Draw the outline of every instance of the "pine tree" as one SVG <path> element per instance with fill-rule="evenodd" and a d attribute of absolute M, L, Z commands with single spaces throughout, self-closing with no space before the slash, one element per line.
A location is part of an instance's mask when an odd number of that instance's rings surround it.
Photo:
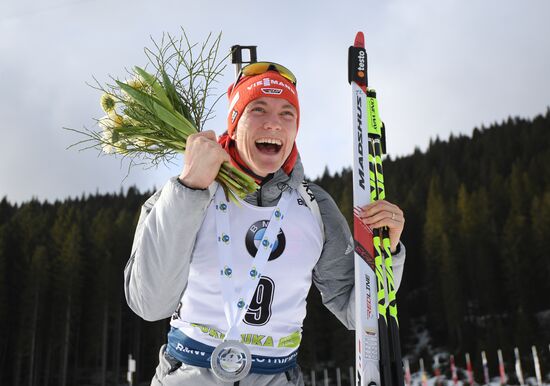
<path fill-rule="evenodd" d="M 37 348 L 37 342 L 40 337 L 41 330 L 39 323 L 43 315 L 45 291 L 49 277 L 49 260 L 46 246 L 40 245 L 36 247 L 32 257 L 29 276 L 29 284 L 27 288 L 27 294 L 26 299 L 31 301 L 28 308 L 29 314 L 29 322 L 25 329 L 29 335 L 30 343 L 24 347 L 29 347 L 29 353 L 30 357 L 26 369 L 28 373 L 28 386 L 33 386 L 36 382 L 37 375 L 35 362 L 39 363 L 39 358 L 36 354 Z"/>
<path fill-rule="evenodd" d="M 9 350 L 8 329 L 8 306 L 9 302 L 8 283 L 7 278 L 8 274 L 8 261 L 9 233 L 8 225 L 4 223 L 5 224 L 0 224 L 0 380 L 3 380 L 7 382 L 6 369 L 7 371 L 7 358 Z"/>
<path fill-rule="evenodd" d="M 52 231 L 52 236 L 55 246 L 54 266 L 56 290 L 55 298 L 57 311 L 54 327 L 55 334 L 59 340 L 55 343 L 61 350 L 59 357 L 61 361 L 58 373 L 60 386 L 67 386 L 69 374 L 69 353 L 71 345 L 71 332 L 73 328 L 73 322 L 78 315 L 77 305 L 81 304 L 79 296 L 81 281 L 82 247 L 82 235 L 80 227 L 81 216 L 74 206 L 60 206 Z"/>
<path fill-rule="evenodd" d="M 445 329 L 444 301 L 442 287 L 441 254 L 445 244 L 447 221 L 448 217 L 445 214 L 445 204 L 439 190 L 439 179 L 433 175 L 430 185 L 427 199 L 425 221 L 423 233 L 423 257 L 427 268 L 426 273 L 426 282 L 428 297 L 428 304 L 430 315 L 430 320 L 436 332 L 442 333 Z"/>
<path fill-rule="evenodd" d="M 548 262 L 548 252 L 550 249 L 550 190 L 544 193 L 541 197 L 535 197 L 532 202 L 530 213 L 531 217 L 531 233 L 533 237 L 532 253 L 530 255 L 530 259 L 532 263 L 532 269 L 531 271 L 533 276 L 532 285 L 536 286 L 537 292 L 541 294 L 546 294 L 550 293 L 550 266 Z M 536 311 L 541 311 L 550 308 L 550 300 L 547 296 L 537 297 Z"/>
<path fill-rule="evenodd" d="M 523 198 L 523 193 L 526 186 L 526 181 L 518 165 L 514 164 L 508 183 L 508 187 L 510 194 L 510 208 L 502 232 L 501 243 L 501 261 L 504 277 L 503 285 L 506 290 L 509 310 L 513 312 L 515 325 L 515 334 L 527 345 L 531 337 L 530 331 L 534 331 L 530 314 L 533 309 L 532 303 L 534 299 L 530 296 L 530 284 L 527 279 L 530 275 L 530 262 L 528 250 L 530 245 L 528 230 L 530 228 L 526 211 L 528 205 Z"/>

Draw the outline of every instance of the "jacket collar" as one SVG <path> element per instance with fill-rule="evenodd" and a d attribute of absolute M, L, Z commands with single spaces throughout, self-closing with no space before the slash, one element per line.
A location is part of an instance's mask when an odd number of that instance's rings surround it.
<path fill-rule="evenodd" d="M 265 181 L 261 184 L 259 189 L 254 193 L 250 194 L 245 197 L 246 202 L 256 206 L 275 206 L 279 199 L 283 191 L 289 187 L 293 189 L 298 189 L 304 178 L 304 170 L 299 155 L 292 171 L 289 176 L 281 169 L 277 170 L 271 177 L 267 176 Z"/>

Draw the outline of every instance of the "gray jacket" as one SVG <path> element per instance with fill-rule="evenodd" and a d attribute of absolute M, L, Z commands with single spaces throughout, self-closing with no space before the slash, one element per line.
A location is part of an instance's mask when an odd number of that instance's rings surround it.
<path fill-rule="evenodd" d="M 212 189 L 200 190 L 189 189 L 178 182 L 177 177 L 173 177 L 142 206 L 141 213 L 135 235 L 131 255 L 124 272 L 126 299 L 131 309 L 144 320 L 153 321 L 170 317 L 176 308 L 186 287 L 190 263 L 195 241 L 213 194 Z M 353 329 L 355 309 L 354 300 L 354 266 L 353 239 L 347 223 L 334 201 L 321 187 L 310 183 L 310 188 L 317 200 L 324 226 L 324 244 L 322 253 L 313 271 L 313 281 L 321 294 L 324 305 L 349 329 Z M 295 189 L 304 180 L 304 171 L 299 158 L 290 177 L 280 170 L 256 192 L 246 197 L 245 201 L 258 206 L 274 206 L 281 195 L 281 187 L 287 185 Z M 400 252 L 393 257 L 393 264 L 396 288 L 401 280 L 405 258 L 405 247 L 400 243 Z"/>

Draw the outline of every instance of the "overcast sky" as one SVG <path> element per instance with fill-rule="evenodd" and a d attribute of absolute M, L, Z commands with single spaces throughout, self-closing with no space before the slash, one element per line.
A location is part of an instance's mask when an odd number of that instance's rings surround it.
<path fill-rule="evenodd" d="M 347 82 L 347 50 L 358 30 L 365 31 L 368 56 L 370 86 L 377 88 L 381 115 L 387 126 L 388 151 L 393 157 L 411 154 L 416 146 L 425 151 L 431 137 L 447 138 L 451 134 L 470 133 L 474 127 L 502 121 L 511 115 L 530 118 L 545 112 L 550 103 L 550 2 L 546 0 L 517 1 L 491 0 L 279 1 L 275 2 L 242 1 L 44 0 L 1 0 L 0 5 L 0 197 L 7 196 L 10 202 L 24 202 L 34 197 L 51 201 L 96 192 L 116 192 L 135 184 L 142 191 L 162 186 L 169 177 L 180 173 L 182 158 L 171 168 L 133 169 L 125 181 L 127 165 L 110 156 L 99 156 L 96 150 L 81 152 L 65 148 L 80 138 L 61 127 L 93 127 L 94 119 L 103 115 L 99 106 L 99 93 L 86 85 L 94 77 L 106 82 L 108 75 L 124 78 L 125 68 L 146 63 L 143 46 L 150 46 L 150 36 L 159 39 L 163 32 L 178 34 L 181 25 L 193 41 L 203 41 L 210 32 L 223 32 L 222 49 L 226 53 L 232 44 L 257 45 L 259 59 L 279 62 L 292 69 L 297 76 L 301 107 L 301 115 L 298 145 L 308 176 L 315 179 L 327 165 L 332 173 L 352 164 L 352 145 L 350 88 Z M 221 133 L 224 129 L 227 104 L 225 98 L 217 107 L 217 118 L 207 127 Z M 223 80 L 223 91 L 233 78 L 233 70 L 228 70 Z"/>

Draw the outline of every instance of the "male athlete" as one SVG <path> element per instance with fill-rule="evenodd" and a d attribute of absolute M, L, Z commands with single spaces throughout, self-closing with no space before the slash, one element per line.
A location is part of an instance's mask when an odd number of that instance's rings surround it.
<path fill-rule="evenodd" d="M 306 297 L 313 281 L 321 293 L 324 305 L 349 329 L 354 329 L 354 258 L 352 237 L 345 219 L 330 196 L 315 184 L 304 184 L 304 172 L 295 141 L 299 124 L 300 113 L 295 77 L 288 69 L 275 63 L 259 62 L 244 67 L 236 81 L 228 90 L 229 104 L 227 131 L 218 139 L 212 130 L 189 136 L 182 175 L 172 178 L 144 204 L 135 236 L 131 257 L 125 270 L 125 287 L 128 304 L 142 318 L 151 322 L 172 316 L 167 342 L 160 350 L 160 361 L 151 385 L 255 385 L 303 385 L 303 379 L 296 361 L 306 309 Z M 361 214 L 362 221 L 372 228 L 388 226 L 390 235 L 396 285 L 401 281 L 406 249 L 399 241 L 404 225 L 404 214 L 398 206 L 386 201 L 379 201 L 366 206 Z M 223 191 L 214 180 L 223 162 L 229 162 L 255 179 L 261 187 L 238 204 L 226 201 Z M 251 363 L 243 371 L 242 363 Z"/>

